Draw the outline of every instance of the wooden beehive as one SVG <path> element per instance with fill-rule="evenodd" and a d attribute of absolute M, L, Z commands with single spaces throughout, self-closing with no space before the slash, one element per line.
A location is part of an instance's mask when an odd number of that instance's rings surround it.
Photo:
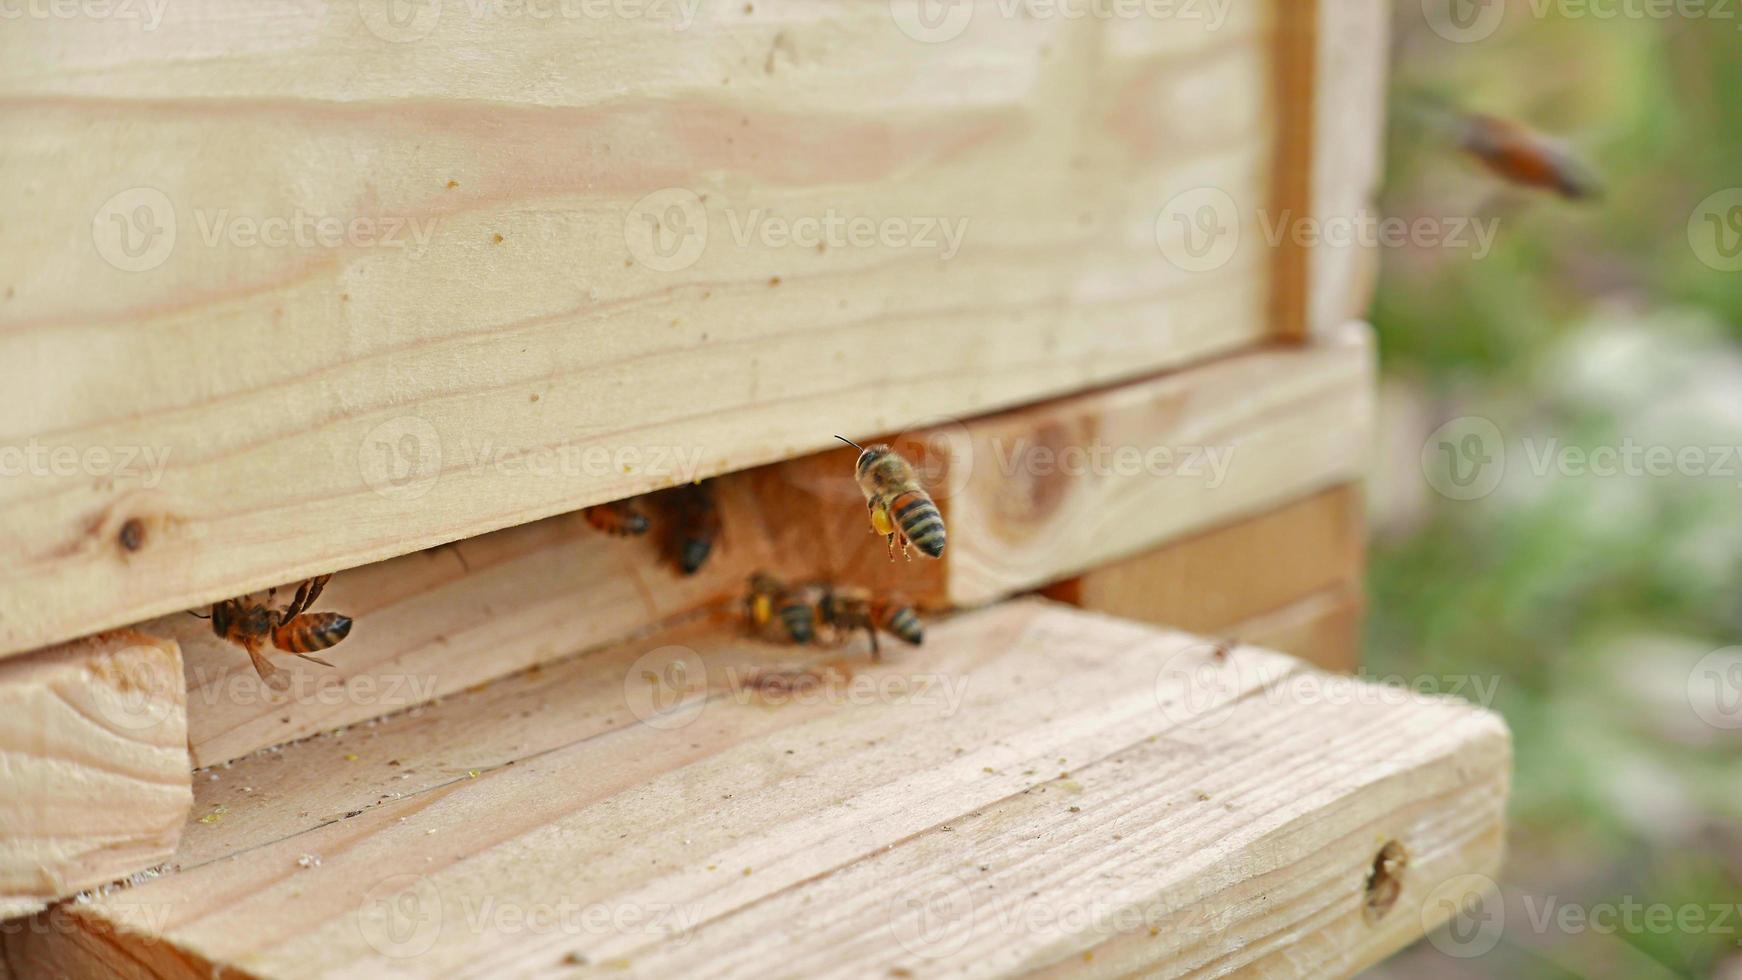
<path fill-rule="evenodd" d="M 1353 973 L 1444 919 L 1445 884 L 1493 873 L 1499 860 L 1509 737 L 1494 716 L 1458 703 L 1397 698 L 1331 671 L 1355 667 L 1361 596 L 1360 483 L 1372 419 L 1374 356 L 1360 317 L 1370 256 L 1271 232 L 1363 209 L 1375 178 L 1385 6 L 1370 0 L 1169 5 L 1165 15 L 1066 17 L 1024 5 L 787 0 L 712 5 L 243 2 L 24 19 L 0 38 L 0 205 L 31 220 L 0 245 L 0 444 L 17 464 L 0 481 L 0 772 L 0 917 L 0 968 L 70 975 L 682 974 Z M 861 648 L 784 647 L 744 636 L 738 606 L 755 570 L 905 593 L 933 619 L 925 645 L 871 664 Z M 297 663 L 288 692 L 263 687 L 243 654 L 185 611 L 336 570 L 321 606 L 356 618 L 330 669 Z M 919 460 L 951 531 L 942 560 L 891 561 L 874 538 L 840 436 L 890 440 Z M 699 574 L 680 574 L 655 539 L 602 536 L 580 509 L 699 480 L 719 502 L 722 536 Z"/>

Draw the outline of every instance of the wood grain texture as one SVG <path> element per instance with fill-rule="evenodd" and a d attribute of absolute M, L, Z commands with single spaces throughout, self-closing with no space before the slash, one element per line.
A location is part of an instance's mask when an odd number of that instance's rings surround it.
<path fill-rule="evenodd" d="M 123 17 L 23 18 L 0 38 L 0 211 L 33 215 L 0 244 L 0 363 L 19 366 L 0 389 L 0 462 L 22 469 L 0 489 L 0 655 L 687 480 L 756 465 L 942 414 L 968 416 L 1156 371 L 1250 344 L 1268 333 L 1268 261 L 1249 252 L 1206 274 L 1180 270 L 1158 251 L 1156 211 L 1172 194 L 1216 180 L 1252 199 L 1270 187 L 1275 123 L 1269 83 L 1273 4 L 1233 4 L 1226 20 L 1003 17 L 985 0 L 960 38 L 927 44 L 904 34 L 887 4 L 790 1 L 710 5 L 684 26 L 654 16 L 534 16 L 530 4 L 238 3 L 143 4 L 169 19 L 149 31 Z M 963 232 L 949 248 L 939 222 Z"/>
<path fill-rule="evenodd" d="M 40 909 L 44 903 L 150 868 L 166 860 L 176 847 L 192 801 L 186 740 L 187 715 L 179 652 L 175 644 L 122 629 L 0 663 L 0 888 L 0 920 Z"/>
<path fill-rule="evenodd" d="M 1383 0 L 1316 0 L 1317 12 L 1312 99 L 1310 211 L 1323 221 L 1378 216 L 1375 203 L 1382 175 L 1391 5 Z M 1380 261 L 1376 247 L 1322 242 L 1306 254 L 1308 290 L 1303 303 L 1306 330 L 1314 335 L 1334 331 L 1347 321 L 1367 316 Z"/>
<path fill-rule="evenodd" d="M 789 514 L 824 516 L 820 526 L 796 519 L 776 527 L 786 547 L 820 549 L 822 564 L 847 580 L 874 583 L 936 606 L 971 606 L 1053 583 L 1192 534 L 1244 519 L 1363 476 L 1372 435 L 1374 370 L 1371 336 L 1365 325 L 1347 324 L 1341 334 L 1306 345 L 1239 354 L 1180 372 L 971 420 L 939 419 L 890 438 L 917 464 L 949 527 L 951 542 L 940 561 L 889 562 L 881 542 L 871 536 L 861 497 L 838 476 L 852 470 L 854 450 L 844 449 L 770 468 L 757 492 Z M 1238 601 L 1239 589 L 1230 583 L 1224 600 L 1207 588 L 1205 602 Z M 1331 529 L 1351 536 L 1359 532 L 1343 518 Z M 1201 597 L 1195 588 L 1180 598 L 1180 607 Z M 1254 536 L 1250 548 L 1266 547 Z"/>
<path fill-rule="evenodd" d="M 1364 596 L 1358 588 L 1340 587 L 1322 591 L 1261 615 L 1235 624 L 1226 631 L 1227 636 L 1238 641 L 1283 652 L 1326 670 L 1353 672 L 1360 668 L 1365 605 Z"/>
<path fill-rule="evenodd" d="M 1358 599 L 1364 574 L 1365 528 L 1361 487 L 1351 484 L 1334 488 L 1247 519 L 1162 546 L 1144 554 L 1097 568 L 1046 590 L 1048 596 L 1092 611 L 1213 636 L 1230 636 L 1285 652 L 1330 669 L 1349 669 L 1356 647 L 1326 650 L 1324 635 L 1300 648 L 1281 642 L 1266 628 L 1263 639 L 1247 635 L 1248 624 L 1325 592 L 1351 593 Z"/>
<path fill-rule="evenodd" d="M 926 649 L 880 665 L 837 664 L 835 695 L 775 703 L 735 686 L 755 664 L 794 663 L 792 655 L 708 632 L 681 631 L 521 675 L 412 714 L 242 761 L 199 787 L 201 819 L 190 822 L 175 873 L 51 913 L 58 925 L 4 936 L 7 962 L 74 971 L 115 964 L 128 977 L 202 977 L 226 970 L 255 976 L 740 975 L 1004 975 L 1032 972 L 1345 976 L 1408 942 L 1444 914 L 1423 898 L 1455 874 L 1494 873 L 1499 860 L 1510 741 L 1497 717 L 1452 700 L 1396 697 L 1249 647 L 1217 664 L 1201 640 L 1029 601 L 959 617 L 938 628 Z M 1394 839 L 1410 854 L 1395 906 L 1377 919 L 1362 914 L 1374 855 Z M 645 669 L 671 680 L 663 655 L 693 665 L 664 700 L 646 695 Z M 846 672 L 880 694 L 853 701 Z M 926 694 L 926 677 L 950 684 Z"/>
<path fill-rule="evenodd" d="M 721 510 L 723 537 L 699 576 L 683 577 L 662 554 L 660 510 L 646 538 L 618 539 L 598 533 L 579 514 L 563 515 L 343 572 L 334 577 L 318 607 L 354 617 L 353 633 L 329 654 L 334 670 L 280 657 L 293 682 L 282 694 L 262 685 L 241 650 L 211 634 L 209 624 L 178 612 L 136 625 L 144 633 L 174 639 L 183 651 L 189 695 L 189 740 L 195 765 L 211 766 L 281 743 L 408 708 L 506 674 L 741 600 L 751 573 L 764 569 L 794 580 L 818 576 L 901 595 L 934 609 L 974 604 L 1069 574 L 1085 563 L 1213 526 L 1258 501 L 1308 494 L 1330 474 L 1346 480 L 1357 471 L 1367 381 L 1356 352 L 1339 348 L 1241 354 L 1230 361 L 923 432 L 916 445 L 941 445 L 944 437 L 977 448 L 976 477 L 958 494 L 944 492 L 963 471 L 939 465 L 935 484 L 953 527 L 945 561 L 890 562 L 883 542 L 871 535 L 850 452 L 828 453 L 710 480 Z M 1175 625 L 1210 633 L 1329 584 L 1301 577 L 1323 562 L 1279 562 L 1269 583 L 1251 572 L 1272 545 L 1297 556 L 1331 537 L 1346 547 L 1359 534 L 1354 515 L 1325 506 L 1299 518 L 1257 526 L 1240 544 L 1202 546 L 1191 553 L 1234 550 L 1225 573 L 1206 572 L 1219 558 L 1192 559 L 1168 584 L 1170 599 L 1151 608 L 1215 613 Z M 1109 480 L 1095 474 L 1018 475 L 1014 488 L 1000 486 L 1010 455 L 1032 434 L 1066 449 L 1059 432 L 1085 444 L 1179 447 L 1205 441 L 1229 461 L 1223 479 L 1138 475 Z M 1020 552 L 1023 574 L 996 581 L 969 578 L 967 592 L 952 571 L 958 555 L 992 555 L 1025 538 L 1035 541 Z M 1146 607 L 1135 586 L 1106 586 L 1132 596 L 1096 600 L 1107 611 L 1136 612 Z M 1316 463 L 1297 454 L 1329 436 L 1332 450 Z M 1090 538 L 1058 549 L 1047 543 L 1074 534 Z"/>

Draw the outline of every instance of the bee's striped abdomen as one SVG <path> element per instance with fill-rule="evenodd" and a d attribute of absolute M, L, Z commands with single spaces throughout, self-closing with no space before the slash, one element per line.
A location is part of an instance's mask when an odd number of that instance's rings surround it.
<path fill-rule="evenodd" d="M 923 553 L 934 558 L 940 557 L 946 544 L 946 532 L 941 514 L 933 501 L 924 493 L 910 490 L 897 496 L 890 505 L 891 512 L 906 538 Z"/>
<path fill-rule="evenodd" d="M 587 508 L 583 512 L 584 518 L 596 529 L 615 536 L 638 536 L 646 533 L 649 527 L 648 519 L 630 501 L 622 500 Z"/>
<path fill-rule="evenodd" d="M 779 615 L 789 635 L 794 642 L 802 644 L 810 643 L 814 637 L 814 613 L 812 605 L 802 602 L 792 602 L 780 608 Z"/>
<path fill-rule="evenodd" d="M 923 643 L 923 625 L 912 607 L 903 605 L 885 610 L 882 617 L 884 629 L 908 643 L 917 646 Z"/>
<path fill-rule="evenodd" d="M 308 653 L 331 648 L 347 637 L 353 623 L 350 617 L 334 613 L 309 613 L 298 616 L 273 632 L 273 644 L 285 651 L 293 653 Z"/>

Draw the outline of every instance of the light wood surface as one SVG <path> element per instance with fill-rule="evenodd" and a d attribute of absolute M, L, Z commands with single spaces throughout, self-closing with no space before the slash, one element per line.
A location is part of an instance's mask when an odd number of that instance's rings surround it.
<path fill-rule="evenodd" d="M 46 902 L 147 869 L 166 860 L 175 849 L 192 802 L 187 747 L 187 715 L 179 652 L 173 643 L 123 629 L 4 662 L 0 672 L 0 920 L 40 909 Z"/>
<path fill-rule="evenodd" d="M 1295 501 L 1258 516 L 1162 546 L 1144 554 L 1094 569 L 1046 590 L 1048 596 L 1092 611 L 1213 636 L 1227 636 L 1277 649 L 1329 669 L 1351 669 L 1356 662 L 1357 634 L 1346 627 L 1358 625 L 1358 601 L 1364 573 L 1365 531 L 1362 495 L 1358 485 L 1344 485 Z M 1329 592 L 1352 599 L 1356 613 L 1351 624 L 1346 603 L 1330 603 L 1338 612 L 1322 623 L 1313 613 L 1318 607 L 1292 608 Z M 1316 622 L 1322 627 L 1300 631 L 1285 624 Z"/>
<path fill-rule="evenodd" d="M 139 630 L 178 641 L 186 663 L 191 750 L 197 765 L 213 765 L 283 742 L 373 718 L 743 598 L 751 573 L 765 569 L 795 580 L 817 575 L 906 597 L 932 609 L 969 605 L 1055 580 L 1126 550 L 1150 548 L 1359 474 L 1369 398 L 1365 349 L 1358 345 L 1263 351 L 1161 377 L 917 433 L 909 446 L 973 446 L 973 470 L 960 493 L 948 489 L 966 470 L 940 453 L 933 484 L 952 530 L 944 561 L 890 561 L 884 543 L 871 534 L 849 449 L 734 474 L 709 482 L 721 506 L 722 538 L 699 576 L 683 577 L 661 553 L 659 523 L 645 538 L 615 539 L 595 530 L 578 514 L 565 515 L 338 573 L 317 608 L 353 616 L 352 635 L 325 654 L 333 670 L 280 656 L 293 681 L 282 695 L 262 686 L 241 650 L 211 634 L 209 624 L 179 612 L 138 624 Z M 1360 531 L 1353 515 L 1332 504 L 1257 527 L 1230 543 L 1194 546 L 1165 584 L 1171 598 L 1148 606 L 1139 594 L 1148 572 L 1093 571 L 1087 580 L 1106 583 L 1097 607 L 1162 623 L 1146 607 L 1184 617 L 1179 626 L 1211 633 L 1329 585 L 1311 570 L 1349 561 Z M 1061 451 L 1075 445 L 1213 452 L 1226 463 L 1221 475 L 1104 475 L 1007 469 L 1025 444 L 1033 442 Z M 1279 563 L 1267 575 L 1256 570 L 1272 546 L 1295 555 L 1328 547 L 1314 562 Z M 1007 549 L 1012 553 L 998 576 L 957 573 L 960 562 L 983 568 Z"/>
<path fill-rule="evenodd" d="M 883 544 L 871 535 L 858 492 L 838 476 L 853 467 L 854 450 L 846 449 L 793 461 L 762 474 L 758 493 L 790 514 L 824 516 L 820 526 L 796 519 L 775 527 L 787 547 L 820 548 L 823 564 L 847 579 L 905 591 L 928 605 L 971 606 L 1053 583 L 1195 533 L 1258 515 L 1307 495 L 1363 477 L 1372 433 L 1374 363 L 1370 333 L 1364 324 L 1346 324 L 1344 332 L 1305 346 L 1265 349 L 1151 379 L 963 422 L 944 419 L 893 436 L 893 443 L 919 465 L 949 527 L 950 543 L 941 561 L 889 562 Z M 1323 530 L 1341 532 L 1346 546 L 1359 532 L 1342 517 Z M 1228 583 L 1226 598 L 1207 601 L 1237 602 L 1244 586 Z M 1250 548 L 1266 547 L 1254 536 Z"/>
<path fill-rule="evenodd" d="M 1458 873 L 1494 874 L 1500 854 L 1510 740 L 1497 717 L 1451 700 L 1400 697 L 1248 647 L 1215 662 L 1205 641 L 1027 600 L 938 625 L 926 647 L 872 667 L 861 658 L 834 661 L 834 696 L 776 702 L 738 686 L 754 668 L 799 662 L 792 655 L 696 627 L 546 667 L 384 722 L 241 761 L 204 783 L 173 873 L 57 912 L 59 926 L 7 934 L 7 959 L 74 971 L 114 967 L 124 976 L 203 977 L 220 970 L 257 976 L 768 975 L 934 975 L 993 976 L 1028 971 L 1175 976 L 1201 971 L 1272 976 L 1345 976 L 1417 937 L 1444 913 L 1424 898 Z M 1363 912 L 1376 855 L 1394 840 L 1409 854 L 1395 906 L 1376 918 Z M 646 674 L 677 683 L 653 697 Z M 854 701 L 850 681 L 884 693 Z"/>
<path fill-rule="evenodd" d="M 0 449 L 19 451 L 24 473 L 0 486 L 0 655 L 680 482 L 761 464 L 943 414 L 968 416 L 1139 375 L 1248 345 L 1269 333 L 1269 256 L 1250 249 L 1209 271 L 1190 272 L 1165 258 L 1155 231 L 1162 202 L 1213 180 L 1245 201 L 1264 198 L 1274 162 L 1273 4 L 1229 4 L 1226 19 L 1007 17 L 985 0 L 962 37 L 929 44 L 906 35 L 886 4 L 787 0 L 709 5 L 683 30 L 657 17 L 534 16 L 551 5 L 241 2 L 127 5 L 168 18 L 153 31 L 120 17 L 15 19 L 0 42 L 0 212 L 32 215 L 0 244 L 0 364 L 16 367 L 0 390 Z M 873 221 L 876 233 L 795 246 L 785 222 Z M 934 218 L 964 232 L 950 251 Z"/>

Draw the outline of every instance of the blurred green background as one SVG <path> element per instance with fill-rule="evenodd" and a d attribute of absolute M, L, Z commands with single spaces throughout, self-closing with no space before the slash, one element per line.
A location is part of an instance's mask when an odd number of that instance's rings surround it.
<path fill-rule="evenodd" d="M 1491 35 L 1458 43 L 1435 29 L 1421 0 L 1396 3 L 1388 173 L 1380 209 L 1389 216 L 1499 220 L 1493 252 L 1477 258 L 1470 249 L 1385 249 L 1374 316 L 1383 354 L 1381 465 L 1370 490 L 1375 524 L 1366 658 L 1372 674 L 1496 679 L 1494 704 L 1514 730 L 1516 754 L 1508 861 L 1497 905 L 1505 927 L 1493 949 L 1440 934 L 1374 971 L 1383 977 L 1742 977 L 1742 732 L 1697 711 L 1696 665 L 1742 638 L 1742 458 L 1720 458 L 1742 442 L 1742 272 L 1730 271 L 1719 231 L 1742 243 L 1742 213 L 1705 204 L 1713 193 L 1742 186 L 1742 9 L 1713 0 L 1705 15 L 1599 17 L 1582 5 L 1511 2 Z M 1585 205 L 1501 185 L 1423 129 L 1414 107 L 1437 100 L 1518 120 L 1562 137 L 1604 176 L 1605 198 Z M 1436 491 L 1422 464 L 1444 422 L 1488 419 L 1502 438 L 1503 475 L 1487 495 L 1463 501 Z M 1563 473 L 1554 450 L 1625 446 L 1693 448 L 1705 469 L 1658 476 Z M 1629 903 L 1702 907 L 1700 928 L 1666 927 L 1641 911 L 1603 931 L 1560 925 L 1563 907 L 1623 912 Z M 1662 6 L 1629 0 L 1636 12 Z"/>

